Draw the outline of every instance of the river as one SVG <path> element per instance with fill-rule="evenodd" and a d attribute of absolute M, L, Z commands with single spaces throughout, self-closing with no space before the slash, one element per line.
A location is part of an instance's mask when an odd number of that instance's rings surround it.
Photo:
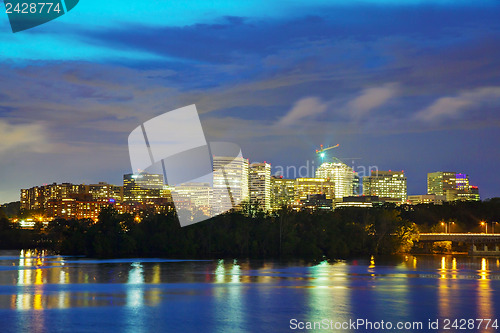
<path fill-rule="evenodd" d="M 337 332 L 495 332 L 495 319 L 500 315 L 500 259 L 493 257 L 470 257 L 463 255 L 438 255 L 400 256 L 342 261 L 334 263 L 322 262 L 314 264 L 302 261 L 222 260 L 199 261 L 154 259 L 129 259 L 101 260 L 76 257 L 51 256 L 44 252 L 26 251 L 0 251 L 0 313 L 2 332 L 268 332 L 322 331 Z M 487 329 L 486 322 L 475 319 L 492 319 Z"/>

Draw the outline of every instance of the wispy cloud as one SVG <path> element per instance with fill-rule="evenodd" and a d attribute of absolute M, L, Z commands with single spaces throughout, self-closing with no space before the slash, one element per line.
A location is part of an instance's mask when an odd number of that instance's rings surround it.
<path fill-rule="evenodd" d="M 363 90 L 350 99 L 346 101 L 340 96 L 329 101 L 323 101 L 318 97 L 309 97 L 303 98 L 296 102 L 290 111 L 277 122 L 277 126 L 289 126 L 298 124 L 305 120 L 314 120 L 319 115 L 329 110 L 333 110 L 337 114 L 342 114 L 352 121 L 356 122 L 369 115 L 374 110 L 389 102 L 392 98 L 396 97 L 400 86 L 396 83 L 388 83 L 378 87 L 371 87 Z"/>
<path fill-rule="evenodd" d="M 491 104 L 500 105 L 500 87 L 495 86 L 491 87 L 483 87 L 461 92 L 454 96 L 450 96 L 442 97 L 433 102 L 431 105 L 419 111 L 415 115 L 415 119 L 430 122 L 440 121 L 446 119 L 455 118 L 459 118 L 469 110 L 475 109 L 482 106 Z"/>
<path fill-rule="evenodd" d="M 392 98 L 396 96 L 398 91 L 398 84 L 393 83 L 389 83 L 380 87 L 376 87 L 368 88 L 364 90 L 355 98 L 347 103 L 346 108 L 347 111 L 351 117 L 351 118 L 359 120 L 361 118 L 368 115 L 371 111 L 385 104 Z"/>
<path fill-rule="evenodd" d="M 306 97 L 296 102 L 291 110 L 283 117 L 278 121 L 277 126 L 289 126 L 297 123 L 297 122 L 306 118 L 315 116 L 324 112 L 327 110 L 327 104 L 323 102 L 318 98 L 314 97 Z"/>
<path fill-rule="evenodd" d="M 45 130 L 41 124 L 20 124 L 16 125 L 10 124 L 5 121 L 0 120 L 0 132 L 2 136 L 0 142 L 0 155 L 6 153 L 16 150 L 16 154 L 23 152 L 45 152 L 49 148 L 45 133 Z"/>

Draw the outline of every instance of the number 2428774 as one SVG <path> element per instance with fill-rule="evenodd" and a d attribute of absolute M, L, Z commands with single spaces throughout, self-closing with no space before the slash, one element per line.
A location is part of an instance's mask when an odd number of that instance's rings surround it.
<path fill-rule="evenodd" d="M 33 2 L 29 3 L 19 3 L 15 4 L 8 2 L 5 3 L 6 9 L 6 13 L 9 14 L 13 13 L 24 14 L 36 14 L 49 13 L 54 12 L 59 13 L 63 10 L 60 7 L 60 3 L 42 2 L 38 3 Z"/>

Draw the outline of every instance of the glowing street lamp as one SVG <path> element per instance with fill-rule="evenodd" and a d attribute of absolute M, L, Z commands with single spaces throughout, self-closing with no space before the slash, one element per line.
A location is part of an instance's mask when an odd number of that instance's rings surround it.
<path fill-rule="evenodd" d="M 444 226 L 445 232 L 446 233 L 451 233 L 451 224 L 455 224 L 455 222 L 441 222 L 441 225 Z"/>
<path fill-rule="evenodd" d="M 451 225 L 456 223 L 454 222 L 448 222 L 448 233 L 451 233 Z"/>
<path fill-rule="evenodd" d="M 485 232 L 487 235 L 487 223 L 483 221 L 481 221 L 481 226 L 485 226 Z"/>
<path fill-rule="evenodd" d="M 494 228 L 495 224 L 498 224 L 498 222 L 492 222 L 492 233 L 494 234 L 495 233 Z"/>

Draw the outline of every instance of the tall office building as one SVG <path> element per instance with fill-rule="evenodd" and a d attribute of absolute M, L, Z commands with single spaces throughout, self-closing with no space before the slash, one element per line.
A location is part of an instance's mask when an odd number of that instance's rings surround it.
<path fill-rule="evenodd" d="M 213 198 L 211 204 L 214 214 L 218 214 L 230 210 L 234 208 L 239 209 L 243 203 L 248 202 L 249 198 L 249 171 L 248 160 L 240 156 L 236 157 L 214 156 L 213 159 Z"/>
<path fill-rule="evenodd" d="M 212 212 L 211 207 L 211 201 L 213 193 L 212 194 L 213 189 L 209 183 L 184 183 L 177 186 L 172 190 L 172 195 L 175 199 L 175 201 L 178 205 L 180 209 L 188 209 L 192 212 L 201 211 L 205 215 L 210 216 Z M 186 205 L 182 205 L 183 202 Z"/>
<path fill-rule="evenodd" d="M 355 173 L 353 169 L 344 163 L 338 161 L 333 163 L 329 163 L 325 162 L 317 169 L 315 174 L 316 178 L 321 178 L 328 179 L 334 182 L 335 186 L 335 197 L 336 201 L 342 201 L 342 197 L 352 196 L 354 191 L 354 181 Z"/>
<path fill-rule="evenodd" d="M 361 189 L 361 180 L 357 172 L 355 172 L 353 178 L 353 194 L 354 196 L 358 196 L 362 194 Z"/>
<path fill-rule="evenodd" d="M 392 201 L 401 204 L 406 202 L 407 198 L 407 179 L 404 175 L 404 171 L 380 171 L 376 170 L 371 172 L 371 176 L 367 176 L 363 178 L 363 194 L 366 196 L 377 196 L 387 201 Z M 392 199 L 394 200 L 387 200 Z"/>
<path fill-rule="evenodd" d="M 330 200 L 334 200 L 336 196 L 335 194 L 336 187 L 334 182 L 330 180 L 323 178 L 296 178 L 294 186 L 294 201 L 296 202 L 303 201 L 307 200 L 309 195 L 325 195 L 325 199 Z"/>
<path fill-rule="evenodd" d="M 164 187 L 163 175 L 157 174 L 141 173 L 143 174 L 125 174 L 123 177 L 123 201 L 140 202 L 146 202 L 151 199 L 155 199 L 160 198 L 163 192 Z"/>
<path fill-rule="evenodd" d="M 85 185 L 87 192 L 92 196 L 92 200 L 97 200 L 95 201 L 104 200 L 110 200 L 116 202 L 121 202 L 123 197 L 123 187 L 110 184 L 104 182 L 100 182 L 96 184 Z"/>
<path fill-rule="evenodd" d="M 257 207 L 265 211 L 269 211 L 271 208 L 271 165 L 265 162 L 263 163 L 254 163 L 250 164 L 249 169 L 249 181 L 250 203 L 253 207 Z"/>
<path fill-rule="evenodd" d="M 472 186 L 470 185 L 463 189 L 452 189 L 445 192 L 446 194 L 446 201 L 480 201 L 480 199 L 479 190 L 477 186 Z"/>
<path fill-rule="evenodd" d="M 249 163 L 248 159 L 243 159 L 242 168 L 242 183 L 241 188 L 242 186 L 242 203 L 249 203 L 250 198 L 249 179 Z"/>
<path fill-rule="evenodd" d="M 445 191 L 457 188 L 456 176 L 456 172 L 434 172 L 427 174 L 427 194 L 445 195 Z M 463 179 L 460 179 L 460 183 L 461 183 Z"/>
<path fill-rule="evenodd" d="M 471 186 L 469 182 L 469 176 L 465 174 L 453 172 L 434 172 L 432 173 L 428 173 L 427 178 L 427 194 L 431 194 L 442 195 L 446 197 L 446 201 L 453 201 L 457 200 L 468 201 L 480 201 L 479 191 L 477 186 Z"/>
<path fill-rule="evenodd" d="M 271 209 L 274 211 L 281 209 L 281 207 L 286 206 L 291 206 L 294 201 L 294 195 L 295 191 L 294 188 L 296 179 L 286 179 L 281 177 L 271 176 Z"/>

